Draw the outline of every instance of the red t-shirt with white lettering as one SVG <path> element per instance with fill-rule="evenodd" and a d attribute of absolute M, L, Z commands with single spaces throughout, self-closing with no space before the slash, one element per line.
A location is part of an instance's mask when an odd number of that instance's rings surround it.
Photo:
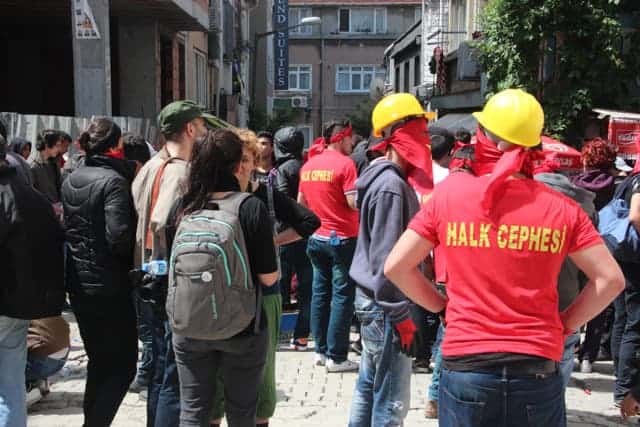
<path fill-rule="evenodd" d="M 432 196 L 410 223 L 409 228 L 442 249 L 446 260 L 448 306 L 446 311 L 447 331 L 442 348 L 443 356 L 461 356 L 485 353 L 514 353 L 538 356 L 559 361 L 563 351 L 563 326 L 559 317 L 557 285 L 558 275 L 563 261 L 568 254 L 602 243 L 601 238 L 586 214 L 577 203 L 541 183 L 528 179 L 513 179 L 506 182 L 500 198 L 493 209 L 491 218 L 484 214 L 479 204 L 490 176 L 477 177 L 459 172 L 437 186 Z"/>
<path fill-rule="evenodd" d="M 342 238 L 352 238 L 357 236 L 359 227 L 359 216 L 357 211 L 349 207 L 346 199 L 346 195 L 356 194 L 355 183 L 357 176 L 355 164 L 351 158 L 333 150 L 325 150 L 320 154 L 313 157 L 301 168 L 299 191 L 303 193 L 308 207 L 321 219 L 321 226 L 315 233 L 320 236 L 330 237 L 331 230 L 335 230 L 338 236 Z"/>

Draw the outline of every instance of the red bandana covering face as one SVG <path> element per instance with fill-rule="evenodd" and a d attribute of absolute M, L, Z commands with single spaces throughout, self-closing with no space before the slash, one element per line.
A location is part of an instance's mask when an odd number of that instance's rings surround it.
<path fill-rule="evenodd" d="M 317 155 L 322 153 L 326 149 L 325 138 L 323 137 L 317 137 L 314 141 L 308 152 L 308 157 L 309 159 Z M 347 137 L 352 136 L 353 132 L 353 127 L 350 125 L 341 131 L 337 133 L 330 138 L 329 143 L 337 143 L 341 141 Z"/>
<path fill-rule="evenodd" d="M 472 169 L 475 175 L 480 176 L 488 174 L 492 172 L 495 166 L 504 153 L 498 149 L 497 145 L 486 136 L 482 130 L 479 127 L 476 134 L 476 140 L 474 156 L 474 161 L 472 165 Z"/>
<path fill-rule="evenodd" d="M 412 166 L 407 173 L 408 182 L 416 191 L 419 194 L 421 202 L 426 201 L 426 197 L 433 191 L 433 182 L 432 161 L 430 149 L 430 140 L 425 120 L 412 120 L 395 130 L 391 136 L 370 149 L 377 151 L 385 152 L 388 145 L 391 145 L 399 154 L 404 159 Z"/>

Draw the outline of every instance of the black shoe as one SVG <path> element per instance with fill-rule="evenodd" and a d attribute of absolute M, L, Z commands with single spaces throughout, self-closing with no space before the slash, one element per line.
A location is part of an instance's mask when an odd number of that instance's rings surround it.
<path fill-rule="evenodd" d="M 361 342 L 362 341 L 355 341 L 357 342 L 352 343 L 350 347 L 353 352 L 359 355 L 361 355 L 363 348 Z"/>
<path fill-rule="evenodd" d="M 429 359 L 420 360 L 416 359 L 413 363 L 413 371 L 417 373 L 432 373 L 433 371 L 430 366 L 430 362 Z"/>
<path fill-rule="evenodd" d="M 145 391 L 148 389 L 148 385 L 143 384 L 139 383 L 136 379 L 131 384 L 129 388 L 129 391 L 135 393 L 142 393 L 140 392 Z"/>

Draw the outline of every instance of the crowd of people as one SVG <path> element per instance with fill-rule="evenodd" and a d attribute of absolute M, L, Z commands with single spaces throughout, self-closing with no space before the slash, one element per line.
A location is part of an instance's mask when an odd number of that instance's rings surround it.
<path fill-rule="evenodd" d="M 633 169 L 617 158 L 615 148 L 603 138 L 587 141 L 582 149 L 584 172 L 565 174 L 539 150 L 545 115 L 537 99 L 521 90 L 511 89 L 495 94 L 475 116 L 479 124 L 475 136 L 462 129 L 454 133 L 429 125 L 430 116 L 413 95 L 398 92 L 382 99 L 372 112 L 372 135 L 354 146 L 357 137 L 347 120 L 331 120 L 307 150 L 303 134 L 294 127 L 256 133 L 247 129 L 213 129 L 210 116 L 192 101 L 173 101 L 157 117 L 163 142 L 157 153 L 142 137 L 126 133 L 110 118 L 95 118 L 75 142 L 64 131 L 42 130 L 32 152 L 32 142 L 16 136 L 8 144 L 6 128 L 0 123 L 0 253 L 7 266 L 0 293 L 0 426 L 26 426 L 26 396 L 48 393 L 47 379 L 62 368 L 69 353 L 69 324 L 60 316 L 67 294 L 88 358 L 83 410 L 85 426 L 110 426 L 128 390 L 146 394 L 148 427 L 217 426 L 225 416 L 230 427 L 267 426 L 277 407 L 276 360 L 283 309 L 298 310 L 290 350 L 306 351 L 312 338 L 315 364 L 330 373 L 358 371 L 348 426 L 401 426 L 410 406 L 410 383 L 412 370 L 434 371 L 424 414 L 445 426 L 566 426 L 565 392 L 577 357 L 581 371 L 590 373 L 597 358 L 613 357 L 616 376 L 614 398 L 625 418 L 640 411 L 638 300 L 640 277 L 637 261 L 614 259 L 597 230 L 598 211 L 619 198 L 629 207 L 629 223 L 640 231 L 640 162 Z M 351 344 L 350 333 L 355 326 L 361 339 Z M 585 324 L 587 338 L 580 344 L 580 328 Z M 348 356 L 351 350 L 361 354 L 359 362 Z"/>

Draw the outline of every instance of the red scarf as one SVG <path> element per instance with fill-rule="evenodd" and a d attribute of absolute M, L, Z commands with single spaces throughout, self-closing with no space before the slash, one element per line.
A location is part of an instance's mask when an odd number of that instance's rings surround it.
<path fill-rule="evenodd" d="M 314 140 L 312 145 L 308 151 L 308 159 L 320 154 L 324 151 L 327 147 L 326 141 L 324 137 L 319 137 Z M 353 127 L 350 125 L 341 131 L 330 137 L 329 144 L 341 142 L 346 137 L 352 136 L 353 132 Z"/>
<path fill-rule="evenodd" d="M 557 169 L 555 162 L 548 161 L 542 151 L 527 150 L 523 147 L 518 146 L 506 152 L 501 151 L 479 128 L 476 135 L 477 141 L 475 152 L 475 161 L 471 166 L 477 176 L 492 174 L 484 193 L 481 205 L 485 212 L 489 213 L 498 195 L 502 193 L 501 186 L 514 174 L 521 173 L 530 179 L 534 174 L 553 171 Z"/>
<path fill-rule="evenodd" d="M 474 161 L 472 164 L 472 170 L 476 176 L 482 176 L 491 173 L 498 162 L 504 153 L 498 149 L 497 145 L 492 141 L 478 128 L 476 135 L 476 141 L 474 155 Z"/>
<path fill-rule="evenodd" d="M 106 156 L 112 158 L 121 160 L 125 160 L 125 155 L 124 148 L 112 148 L 106 152 L 105 153 Z"/>
<path fill-rule="evenodd" d="M 407 172 L 407 178 L 409 183 L 416 191 L 420 195 L 421 201 L 425 200 L 425 197 L 433 191 L 433 183 L 432 160 L 430 148 L 431 143 L 427 128 L 427 124 L 425 120 L 412 120 L 395 130 L 391 136 L 370 149 L 385 152 L 388 145 L 391 145 L 399 154 L 411 166 Z"/>

